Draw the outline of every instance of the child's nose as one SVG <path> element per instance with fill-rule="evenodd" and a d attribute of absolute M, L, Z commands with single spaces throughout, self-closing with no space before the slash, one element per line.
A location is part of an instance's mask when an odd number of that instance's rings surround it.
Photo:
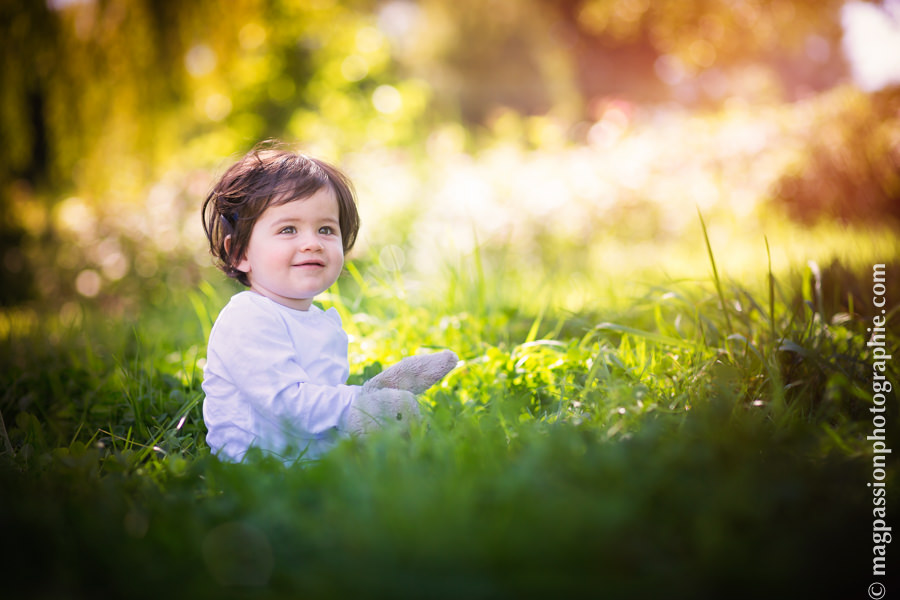
<path fill-rule="evenodd" d="M 314 233 L 308 233 L 300 237 L 300 246 L 301 250 L 308 251 L 320 250 L 324 248 L 322 243 L 318 236 Z"/>

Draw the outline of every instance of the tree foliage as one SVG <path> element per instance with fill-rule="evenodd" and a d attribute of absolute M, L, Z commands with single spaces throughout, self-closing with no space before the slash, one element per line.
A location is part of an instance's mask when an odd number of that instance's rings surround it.
<path fill-rule="evenodd" d="M 46 296 L 65 289 L 29 267 L 29 261 L 66 269 L 80 262 L 83 249 L 66 251 L 59 217 L 78 220 L 83 206 L 111 221 L 126 222 L 139 207 L 151 218 L 172 208 L 155 193 L 174 186 L 185 207 L 189 196 L 203 193 L 204 177 L 192 175 L 266 138 L 287 138 L 329 159 L 372 148 L 392 147 L 407 155 L 424 156 L 427 147 L 462 138 L 464 146 L 482 130 L 489 136 L 520 135 L 535 147 L 553 140 L 584 142 L 588 131 L 617 99 L 632 103 L 674 101 L 690 108 L 743 96 L 776 102 L 830 87 L 845 71 L 838 57 L 839 0 L 663 0 L 420 0 L 235 0 L 225 3 L 210 0 L 51 0 L 31 2 L 0 0 L 0 199 L 0 208 L 7 216 L 0 228 L 0 305 L 25 299 L 36 282 Z M 87 247 L 118 234 L 99 230 L 76 244 Z"/>
<path fill-rule="evenodd" d="M 367 125 L 391 113 L 374 108 L 370 96 L 381 83 L 398 84 L 405 115 L 422 111 L 432 88 L 439 92 L 436 105 L 452 115 L 458 111 L 477 120 L 487 117 L 492 107 L 507 105 L 537 115 L 580 95 L 587 101 L 595 91 L 591 76 L 620 82 L 623 96 L 657 78 L 649 71 L 637 72 L 602 62 L 601 54 L 665 56 L 688 73 L 762 60 L 786 61 L 818 38 L 834 46 L 840 35 L 837 11 L 841 3 L 792 0 L 708 0 L 649 2 L 645 0 L 493 0 L 489 2 L 430 0 L 415 4 L 401 1 L 305 2 L 254 0 L 179 2 L 175 0 L 101 0 L 33 2 L 3 1 L 0 39 L 3 64 L 0 131 L 7 142 L 0 150 L 1 180 L 23 179 L 33 185 L 102 189 L 142 174 L 186 143 L 224 126 L 216 141 L 237 149 L 260 137 L 285 135 L 334 139 L 339 147 L 361 143 L 374 133 L 388 141 L 408 142 L 416 131 Z M 573 71 L 578 73 L 578 86 L 570 84 Z M 138 162 L 123 165 L 123 159 L 136 157 Z M 407 80 L 414 75 L 428 85 Z"/>

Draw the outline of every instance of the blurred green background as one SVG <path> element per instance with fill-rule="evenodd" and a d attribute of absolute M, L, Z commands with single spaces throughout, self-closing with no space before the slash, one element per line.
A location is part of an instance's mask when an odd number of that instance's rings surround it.
<path fill-rule="evenodd" d="M 584 308 L 587 282 L 649 272 L 704 277 L 709 270 L 696 211 L 704 213 L 722 269 L 734 277 L 766 266 L 764 235 L 769 239 L 776 271 L 810 259 L 864 260 L 859 239 L 883 262 L 896 256 L 900 200 L 900 36 L 898 3 L 846 3 L 836 0 L 372 0 L 195 0 L 4 0 L 0 5 L 0 214 L 0 304 L 37 304 L 72 315 L 84 301 L 97 304 L 114 316 L 213 278 L 198 209 L 216 174 L 260 140 L 274 137 L 342 165 L 358 186 L 364 229 L 354 258 L 381 262 L 423 281 L 476 249 L 487 266 L 502 265 L 505 275 L 550 273 L 566 278 L 556 301 L 573 309 Z"/>

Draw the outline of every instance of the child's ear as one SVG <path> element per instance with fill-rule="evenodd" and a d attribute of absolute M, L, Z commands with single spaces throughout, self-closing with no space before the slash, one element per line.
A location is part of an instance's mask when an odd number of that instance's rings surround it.
<path fill-rule="evenodd" d="M 230 264 L 232 261 L 231 255 L 232 237 L 230 234 L 225 237 L 224 242 L 224 247 L 227 259 Z M 234 268 L 245 273 L 249 271 L 246 258 L 242 258 L 237 264 L 233 264 Z"/>

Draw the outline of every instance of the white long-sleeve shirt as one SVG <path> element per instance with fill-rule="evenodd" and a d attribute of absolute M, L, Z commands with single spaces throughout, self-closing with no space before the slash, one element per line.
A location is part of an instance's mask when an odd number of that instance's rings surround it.
<path fill-rule="evenodd" d="M 202 388 L 206 395 L 203 407 L 204 420 L 208 429 L 207 442 L 213 452 L 224 458 L 239 461 L 252 445 L 290 461 L 300 455 L 305 459 L 317 457 L 334 445 L 338 438 L 337 426 L 342 415 L 361 387 L 345 385 L 349 372 L 347 357 L 348 339 L 337 313 L 333 308 L 325 312 L 313 305 L 308 311 L 290 309 L 254 292 L 246 291 L 234 295 L 218 316 L 210 334 Z"/>

